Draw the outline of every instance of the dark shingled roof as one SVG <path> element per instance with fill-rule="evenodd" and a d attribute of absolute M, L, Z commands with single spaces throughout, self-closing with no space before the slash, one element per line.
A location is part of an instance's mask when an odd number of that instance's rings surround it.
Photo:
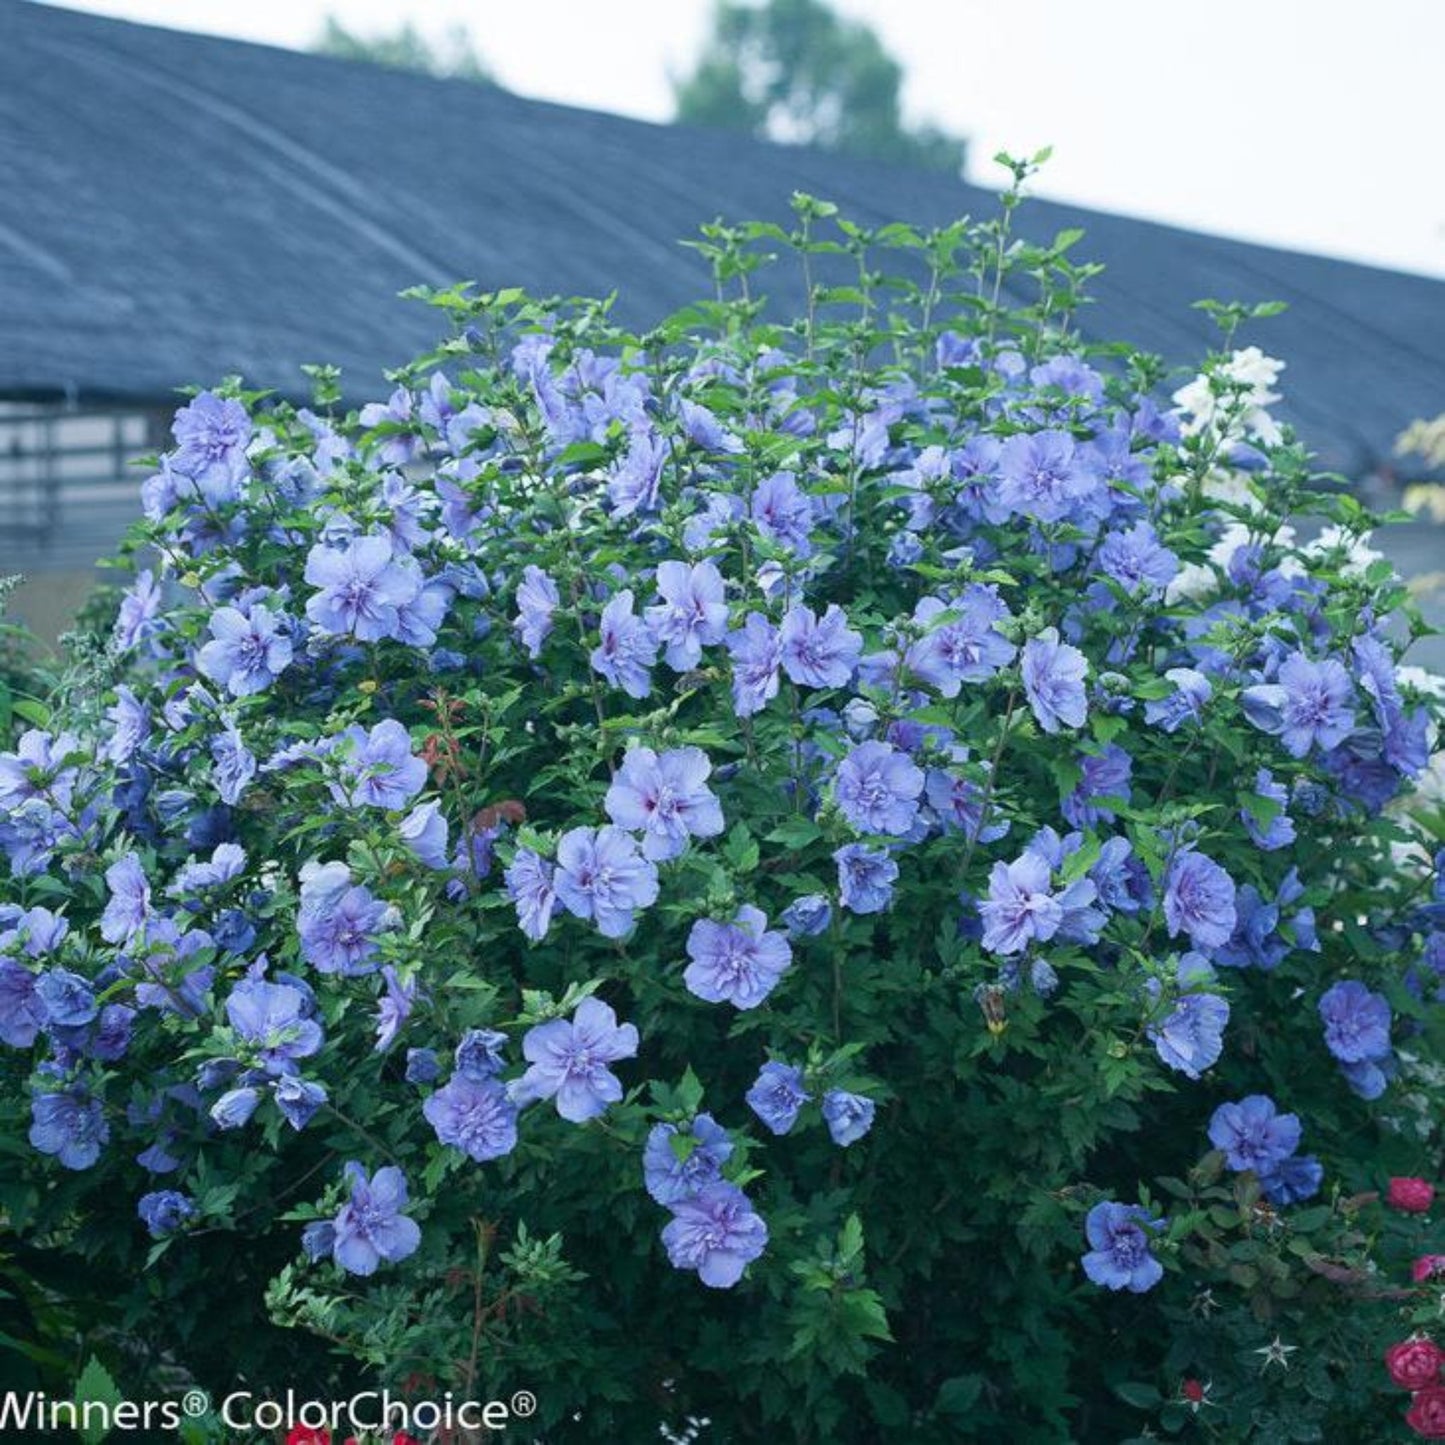
<path fill-rule="evenodd" d="M 103 19 L 16 0 L 0 0 L 0 396 L 165 399 L 176 385 L 241 371 L 250 383 L 296 393 L 301 362 L 336 361 L 357 387 L 381 389 L 380 372 L 436 338 L 437 316 L 394 295 L 408 284 L 462 279 L 571 294 L 619 293 L 619 314 L 641 324 L 709 291 L 702 260 L 676 243 L 712 217 L 786 219 L 792 190 L 828 197 L 865 225 L 899 219 L 925 225 L 995 209 L 989 193 L 935 176 L 680 127 L 663 127 L 521 99 L 499 90 Z M 1284 409 L 1327 464 L 1357 471 L 1384 454 L 1402 425 L 1445 404 L 1445 283 L 1038 202 L 1021 212 L 1023 231 L 1047 237 L 1067 225 L 1088 230 L 1076 255 L 1106 263 L 1084 322 L 1090 336 L 1122 338 L 1181 363 L 1196 358 L 1213 334 L 1193 299 L 1286 300 L 1291 309 L 1250 336 L 1287 361 Z"/>

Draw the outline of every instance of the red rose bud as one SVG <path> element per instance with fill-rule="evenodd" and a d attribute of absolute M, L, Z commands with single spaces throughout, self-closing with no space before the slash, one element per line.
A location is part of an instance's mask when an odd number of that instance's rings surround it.
<path fill-rule="evenodd" d="M 329 1431 L 303 1425 L 296 1425 L 291 1428 L 286 1437 L 286 1445 L 330 1445 L 330 1435 Z"/>
<path fill-rule="evenodd" d="M 1423 1179 L 1411 1177 L 1392 1177 L 1389 1181 L 1387 1204 L 1403 1212 L 1422 1213 L 1430 1208 L 1435 1193 L 1434 1186 Z"/>
<path fill-rule="evenodd" d="M 1445 1439 L 1445 1387 L 1431 1386 L 1417 1392 L 1414 1396 L 1411 1407 L 1405 1417 L 1406 1422 L 1417 1435 L 1430 1439 Z"/>
<path fill-rule="evenodd" d="M 1445 1354 L 1431 1339 L 1416 1337 L 1395 1344 L 1386 1351 L 1385 1362 L 1392 1381 L 1400 1387 L 1411 1390 L 1422 1390 L 1437 1383 Z"/>
<path fill-rule="evenodd" d="M 1417 1258 L 1412 1265 L 1412 1277 L 1418 1284 L 1437 1277 L 1445 1276 L 1445 1255 L 1430 1254 Z"/>
<path fill-rule="evenodd" d="M 1186 1378 L 1181 1382 L 1180 1393 L 1184 1400 L 1196 1405 L 1202 1403 L 1205 1397 L 1205 1388 L 1199 1380 L 1192 1378 Z"/>

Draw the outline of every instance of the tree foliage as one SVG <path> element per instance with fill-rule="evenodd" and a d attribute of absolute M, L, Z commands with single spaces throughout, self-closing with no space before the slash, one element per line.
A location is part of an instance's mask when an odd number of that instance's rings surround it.
<path fill-rule="evenodd" d="M 333 15 L 327 15 L 321 35 L 312 47 L 316 52 L 336 58 L 369 63 L 446 78 L 461 79 L 482 83 L 494 83 L 491 71 L 477 53 L 466 27 L 458 23 L 449 27 L 441 41 L 434 44 L 408 20 L 392 33 L 366 36 L 349 29 Z"/>
<path fill-rule="evenodd" d="M 902 119 L 900 98 L 903 70 L 868 25 L 839 18 L 822 0 L 767 0 L 762 6 L 721 0 L 715 11 L 712 37 L 693 74 L 676 85 L 677 120 L 688 123 L 740 131 L 775 140 L 800 143 L 869 159 L 960 172 L 965 158 L 965 143 L 930 126 L 908 127 Z"/>

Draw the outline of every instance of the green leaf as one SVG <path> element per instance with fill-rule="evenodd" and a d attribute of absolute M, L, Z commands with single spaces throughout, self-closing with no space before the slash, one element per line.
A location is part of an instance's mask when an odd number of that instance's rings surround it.
<path fill-rule="evenodd" d="M 102 1416 L 107 1416 L 124 1399 L 121 1391 L 102 1363 L 92 1354 L 77 1381 L 73 1398 L 83 1422 L 85 1417 L 84 1407 L 88 1402 L 104 1405 L 105 1409 L 91 1412 L 90 1423 L 81 1425 L 77 1432 L 84 1445 L 99 1445 L 111 1433 L 101 1421 Z"/>
<path fill-rule="evenodd" d="M 13 712 L 37 728 L 44 729 L 50 726 L 50 712 L 42 703 L 29 698 L 18 698 L 13 701 L 12 708 Z"/>
<path fill-rule="evenodd" d="M 817 825 L 808 819 L 800 817 L 794 817 L 786 820 L 771 831 L 766 838 L 766 842 L 779 844 L 789 851 L 798 851 L 822 836 L 821 831 Z"/>
<path fill-rule="evenodd" d="M 944 1414 L 967 1415 L 972 1411 L 977 1403 L 985 1385 L 985 1377 L 980 1374 L 966 1374 L 945 1380 L 939 1389 L 934 1408 L 936 1412 Z"/>
<path fill-rule="evenodd" d="M 1141 1409 L 1152 1410 L 1158 1407 L 1162 1402 L 1161 1393 L 1155 1386 L 1140 1382 L 1126 1382 L 1113 1386 L 1115 1394 L 1126 1403 Z"/>

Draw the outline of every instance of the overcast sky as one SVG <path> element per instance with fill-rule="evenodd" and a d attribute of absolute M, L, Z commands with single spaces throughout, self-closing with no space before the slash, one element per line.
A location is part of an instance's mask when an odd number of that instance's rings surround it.
<path fill-rule="evenodd" d="M 971 179 L 995 183 L 989 157 L 1001 147 L 1019 153 L 1052 143 L 1055 157 L 1034 189 L 1054 198 L 1250 239 L 1445 276 L 1445 0 L 1090 0 L 835 0 L 836 8 L 871 23 L 907 71 L 906 109 L 972 138 Z M 407 17 L 434 39 L 460 21 L 501 83 L 520 94 L 656 120 L 671 117 L 670 76 L 688 71 L 709 31 L 710 0 L 313 0 L 72 0 L 70 8 L 300 48 L 314 40 L 328 12 L 362 34 L 395 30 Z"/>

